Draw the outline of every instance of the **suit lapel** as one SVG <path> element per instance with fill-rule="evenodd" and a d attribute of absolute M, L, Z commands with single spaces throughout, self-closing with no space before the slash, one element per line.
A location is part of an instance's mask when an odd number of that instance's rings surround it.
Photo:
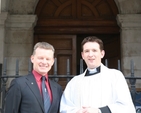
<path fill-rule="evenodd" d="M 27 85 L 28 85 L 30 89 L 33 93 L 38 101 L 40 106 L 41 106 L 42 110 L 44 111 L 43 103 L 41 95 L 37 84 L 35 80 L 34 75 L 30 74 L 32 75 L 28 75 L 26 79 L 27 79 Z"/>

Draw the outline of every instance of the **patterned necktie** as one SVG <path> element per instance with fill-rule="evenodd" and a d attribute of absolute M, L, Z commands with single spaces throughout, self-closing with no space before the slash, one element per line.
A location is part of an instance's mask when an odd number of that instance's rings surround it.
<path fill-rule="evenodd" d="M 43 96 L 44 106 L 45 113 L 48 113 L 49 108 L 51 104 L 50 99 L 47 88 L 46 89 L 45 80 L 46 79 L 45 76 L 42 76 L 42 92 Z"/>

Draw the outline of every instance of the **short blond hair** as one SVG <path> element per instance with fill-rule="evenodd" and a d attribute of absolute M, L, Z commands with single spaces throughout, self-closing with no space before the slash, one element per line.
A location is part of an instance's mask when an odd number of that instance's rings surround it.
<path fill-rule="evenodd" d="M 53 45 L 50 44 L 46 42 L 39 42 L 35 44 L 33 51 L 33 55 L 34 55 L 37 48 L 47 49 L 48 50 L 52 50 L 55 54 L 55 50 L 53 46 Z"/>

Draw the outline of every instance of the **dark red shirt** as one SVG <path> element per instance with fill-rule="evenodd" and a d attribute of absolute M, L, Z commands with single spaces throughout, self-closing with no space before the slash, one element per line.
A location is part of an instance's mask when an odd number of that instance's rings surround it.
<path fill-rule="evenodd" d="M 42 78 L 41 79 L 42 75 L 41 75 L 37 72 L 34 70 L 32 72 L 34 76 L 40 91 L 40 92 L 42 96 L 42 90 L 41 86 Z M 51 103 L 52 101 L 52 94 L 48 80 L 48 74 L 45 75 L 46 79 L 45 83 L 50 97 Z"/>

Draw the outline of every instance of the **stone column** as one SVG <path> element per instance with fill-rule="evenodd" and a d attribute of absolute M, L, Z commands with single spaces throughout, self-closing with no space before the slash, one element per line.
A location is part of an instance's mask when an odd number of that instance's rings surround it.
<path fill-rule="evenodd" d="M 122 54 L 121 58 L 122 60 L 121 62 L 123 73 L 126 75 L 130 75 L 130 61 L 133 60 L 134 64 L 134 68 L 135 76 L 141 76 L 141 14 L 124 14 L 126 15 L 119 14 L 118 16 L 117 14 L 117 19 L 118 25 L 119 25 L 121 29 L 121 33 L 119 34 L 121 34 L 120 39 L 121 37 L 121 56 Z"/>
<path fill-rule="evenodd" d="M 5 25 L 8 14 L 7 12 L 1 12 L 0 15 L 0 73 L 1 71 L 2 72 L 3 58 L 4 60 L 5 50 L 5 46 L 4 48 L 5 44 L 5 37 L 6 29 Z M 0 107 L 3 107 L 1 105 L 1 101 L 2 97 L 1 96 L 1 92 L 0 94 Z M 2 83 L 0 79 L 0 85 Z M 1 73 L 0 74 L 1 77 Z"/>
<path fill-rule="evenodd" d="M 5 25 L 8 14 L 7 12 L 3 12 L 1 13 L 0 14 L 0 63 L 3 64 L 4 52 L 5 38 L 5 32 L 6 30 Z"/>
<path fill-rule="evenodd" d="M 28 63 L 30 56 L 32 52 L 33 44 L 33 39 L 34 27 L 36 23 L 37 19 L 36 15 L 9 15 L 7 21 L 6 26 L 7 30 L 5 39 L 6 41 L 5 45 L 6 49 L 6 53 L 5 56 L 7 59 L 7 74 L 10 75 L 15 75 L 16 63 L 17 58 L 19 61 L 19 74 L 22 75 L 26 75 L 28 72 Z"/>

